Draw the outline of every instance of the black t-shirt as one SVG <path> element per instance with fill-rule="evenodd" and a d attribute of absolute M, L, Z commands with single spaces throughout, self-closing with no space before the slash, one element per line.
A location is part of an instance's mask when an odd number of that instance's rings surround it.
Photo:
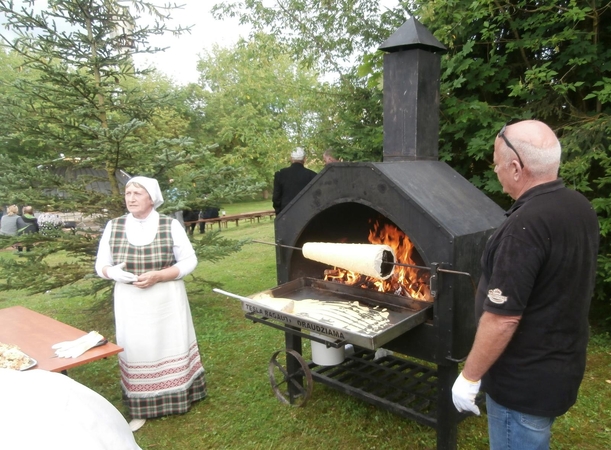
<path fill-rule="evenodd" d="M 485 311 L 500 315 L 521 315 L 522 319 L 507 348 L 482 379 L 482 388 L 499 404 L 524 413 L 549 417 L 562 415 L 574 404 L 585 369 L 586 351 L 589 334 L 588 314 L 594 285 L 599 238 L 598 220 L 592 207 L 585 197 L 578 192 L 565 188 L 561 179 L 534 187 L 521 196 L 507 213 L 508 217 L 488 241 L 481 260 L 483 270 L 476 298 L 476 319 Z"/>

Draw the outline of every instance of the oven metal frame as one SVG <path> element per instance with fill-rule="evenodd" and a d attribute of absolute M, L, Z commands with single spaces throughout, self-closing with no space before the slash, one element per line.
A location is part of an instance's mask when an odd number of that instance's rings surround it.
<path fill-rule="evenodd" d="M 322 366 L 307 360 L 309 372 L 304 373 L 304 369 L 296 359 L 287 359 L 286 371 L 293 381 L 287 385 L 289 399 L 299 398 L 303 390 L 303 378 L 307 377 L 380 408 L 435 429 L 437 435 L 437 450 L 454 450 L 457 446 L 457 424 L 469 415 L 456 412 L 451 397 L 451 387 L 458 374 L 458 360 L 447 359 L 441 364 L 426 364 L 392 354 L 375 359 L 375 350 L 357 347 L 355 353 L 347 357 L 341 364 L 334 366 Z M 324 344 L 330 347 L 338 348 L 351 341 L 347 339 L 331 342 L 303 332 L 301 328 L 286 324 L 276 317 L 269 317 L 261 310 L 244 314 L 247 319 L 283 331 L 285 335 L 285 351 L 303 354 L 302 339 L 307 339 Z M 242 299 L 244 311 L 250 311 L 247 306 L 248 298 Z M 421 323 L 416 328 L 426 325 Z"/>

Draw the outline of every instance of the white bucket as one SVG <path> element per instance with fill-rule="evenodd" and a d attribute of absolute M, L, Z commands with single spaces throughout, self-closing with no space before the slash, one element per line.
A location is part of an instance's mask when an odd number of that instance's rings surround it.
<path fill-rule="evenodd" d="M 343 362 L 345 358 L 344 346 L 337 348 L 331 347 L 327 347 L 326 344 L 317 342 L 311 339 L 312 360 L 315 364 L 323 366 L 331 366 L 339 364 Z M 311 332 L 310 335 L 319 338 L 326 340 L 331 340 L 326 336 Z"/>

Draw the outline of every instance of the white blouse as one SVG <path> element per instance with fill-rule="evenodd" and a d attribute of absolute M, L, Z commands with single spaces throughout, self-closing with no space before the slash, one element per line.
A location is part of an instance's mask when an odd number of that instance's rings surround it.
<path fill-rule="evenodd" d="M 194 250 L 185 230 L 177 220 L 173 219 L 171 222 L 171 234 L 173 241 L 173 248 L 174 258 L 178 262 L 173 266 L 179 268 L 179 274 L 177 280 L 192 272 L 197 265 L 197 258 Z M 157 233 L 159 220 L 159 213 L 153 209 L 150 214 L 144 219 L 136 219 L 131 213 L 126 216 L 125 232 L 129 243 L 135 246 L 142 246 L 150 244 L 154 239 Z M 102 272 L 102 268 L 106 266 L 113 266 L 123 261 L 113 261 L 110 245 L 111 228 L 112 228 L 110 220 L 105 228 L 100 241 L 95 266 L 95 270 L 100 277 L 107 279 Z"/>

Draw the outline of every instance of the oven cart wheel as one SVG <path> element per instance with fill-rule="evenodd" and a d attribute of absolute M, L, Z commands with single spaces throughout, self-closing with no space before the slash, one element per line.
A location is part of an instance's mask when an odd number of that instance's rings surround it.
<path fill-rule="evenodd" d="M 276 351 L 272 356 L 269 363 L 268 370 L 271 386 L 277 398 L 282 402 L 293 406 L 300 407 L 304 406 L 311 395 L 313 388 L 313 380 L 312 375 L 307 363 L 299 353 L 290 349 Z"/>

